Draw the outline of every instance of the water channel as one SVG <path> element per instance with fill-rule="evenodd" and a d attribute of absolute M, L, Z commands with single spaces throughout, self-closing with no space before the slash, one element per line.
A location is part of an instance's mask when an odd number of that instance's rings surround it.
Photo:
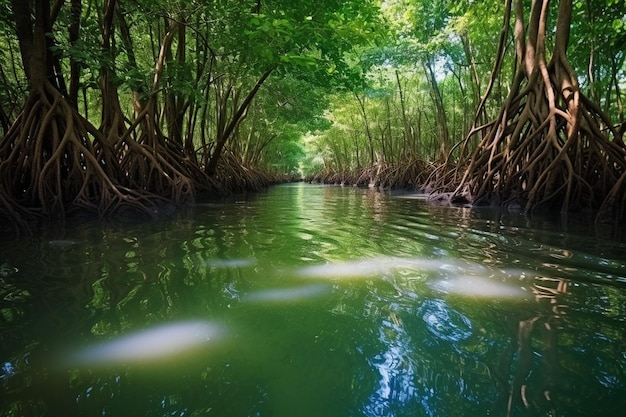
<path fill-rule="evenodd" d="M 626 242 L 618 229 L 593 225 L 582 216 L 569 222 L 558 217 L 532 217 L 485 209 L 434 206 L 418 196 L 322 185 L 292 184 L 274 187 L 260 194 L 217 203 L 200 204 L 169 220 L 101 224 L 84 219 L 19 238 L 0 237 L 0 416 L 205 416 L 340 417 L 363 416 L 619 416 L 626 407 Z"/>

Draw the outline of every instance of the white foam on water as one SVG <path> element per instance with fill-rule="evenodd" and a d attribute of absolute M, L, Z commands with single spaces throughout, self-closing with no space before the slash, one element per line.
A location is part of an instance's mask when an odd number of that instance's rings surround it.
<path fill-rule="evenodd" d="M 310 278 L 350 278 L 371 277 L 383 273 L 389 269 L 389 265 L 380 258 L 374 258 L 370 259 L 366 259 L 349 261 L 306 266 L 296 270 L 296 275 L 301 277 Z"/>
<path fill-rule="evenodd" d="M 92 346 L 70 353 L 62 363 L 67 366 L 86 366 L 124 364 L 157 360 L 180 355 L 201 347 L 218 338 L 224 334 L 223 328 L 213 323 L 205 321 L 189 321 L 162 325 L 127 335 L 96 345 Z"/>
<path fill-rule="evenodd" d="M 216 258 L 214 259 L 207 259 L 205 262 L 207 266 L 219 269 L 244 268 L 255 266 L 256 262 L 254 259 L 247 258 L 231 259 L 222 259 Z"/>
<path fill-rule="evenodd" d="M 480 298 L 521 298 L 529 294 L 520 287 L 490 277 L 480 276 L 462 275 L 460 276 L 454 276 L 448 279 L 443 279 L 431 282 L 430 287 L 435 290 L 447 294 L 451 294 L 460 296 Z"/>
<path fill-rule="evenodd" d="M 56 240 L 50 240 L 47 244 L 51 247 L 62 248 L 66 248 L 74 246 L 78 246 L 82 243 L 76 240 L 58 239 L 54 239 Z"/>
<path fill-rule="evenodd" d="M 428 279 L 428 286 L 432 289 L 443 293 L 470 297 L 501 298 L 519 298 L 529 295 L 520 285 L 516 285 L 520 279 L 531 275 L 520 269 L 500 270 L 474 262 L 461 259 L 449 258 L 432 259 L 428 258 L 376 257 L 372 258 L 308 266 L 296 270 L 296 276 L 308 278 L 335 279 L 352 279 L 382 277 L 397 270 L 424 272 L 436 275 Z"/>
<path fill-rule="evenodd" d="M 305 285 L 269 289 L 252 292 L 243 297 L 243 301 L 247 302 L 263 304 L 279 304 L 304 301 L 321 296 L 328 293 L 330 289 L 329 285 L 313 284 Z"/>
<path fill-rule="evenodd" d="M 435 272 L 443 274 L 468 273 L 487 273 L 489 269 L 477 263 L 451 258 L 435 259 L 421 258 L 387 257 L 375 257 L 369 258 L 315 265 L 302 267 L 296 270 L 296 275 L 301 277 L 310 278 L 365 278 L 380 275 L 391 272 L 395 269 L 405 269 L 426 272 Z"/>

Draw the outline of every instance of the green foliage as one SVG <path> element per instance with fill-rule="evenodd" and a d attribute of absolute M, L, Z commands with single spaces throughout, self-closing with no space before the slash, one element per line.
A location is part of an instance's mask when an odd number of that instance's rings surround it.
<path fill-rule="evenodd" d="M 8 0 L 0 0 L 0 46 L 0 85 L 0 135 L 4 136 L 5 130 L 17 116 L 21 108 L 28 89 L 27 82 L 20 60 L 19 48 L 15 34 L 15 24 Z"/>
<path fill-rule="evenodd" d="M 623 80 L 626 76 L 625 60 L 626 54 L 624 47 L 626 43 L 626 10 L 622 1 L 610 0 L 590 0 L 586 2 L 574 2 L 573 10 L 570 47 L 568 51 L 568 56 L 577 73 L 581 76 L 581 85 L 595 101 L 601 104 L 606 111 L 619 121 L 623 116 L 618 114 L 620 110 L 614 105 L 618 100 L 615 84 L 617 80 Z"/>
<path fill-rule="evenodd" d="M 503 5 L 500 0 L 366 0 L 270 0 L 258 2 L 254 0 L 118 0 L 119 13 L 114 16 L 110 50 L 106 54 L 102 45 L 103 2 L 83 2 L 80 40 L 71 46 L 68 39 L 69 3 L 63 6 L 54 26 L 55 52 L 60 56 L 65 73 L 72 61 L 80 64 L 82 88 L 85 92 L 88 115 L 101 114 L 101 69 L 109 69 L 120 94 L 126 119 L 133 120 L 132 93 L 139 93 L 143 100 L 156 93 L 157 115 L 164 115 L 173 101 L 176 105 L 173 111 L 181 113 L 183 130 L 196 149 L 209 148 L 266 71 L 273 72 L 237 121 L 228 145 L 241 159 L 268 169 L 294 171 L 297 167 L 355 169 L 370 163 L 369 154 L 382 161 L 398 161 L 411 155 L 433 159 L 439 144 L 437 116 L 431 98 L 434 87 L 427 82 L 424 65 L 434 71 L 452 141 L 459 142 L 469 130 L 478 102 L 490 78 L 496 43 L 502 25 Z M 584 88 L 618 119 L 624 115 L 615 103 L 622 99 L 626 72 L 626 19 L 622 0 L 575 1 L 569 56 Z M 0 0 L 0 42 L 6 46 L 0 49 L 0 109 L 13 121 L 27 92 L 9 0 Z M 514 59 L 508 59 L 499 79 L 495 79 L 494 96 L 504 95 L 513 73 Z M 152 91 L 159 53 L 170 29 L 171 41 L 156 90 Z M 161 129 L 167 131 L 166 118 L 161 117 Z M 498 109 L 487 107 L 488 118 Z"/>

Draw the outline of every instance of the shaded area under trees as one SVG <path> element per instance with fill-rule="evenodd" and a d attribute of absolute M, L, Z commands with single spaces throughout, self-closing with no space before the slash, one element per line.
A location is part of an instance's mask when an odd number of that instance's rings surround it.
<path fill-rule="evenodd" d="M 363 52 L 369 77 L 367 86 L 353 93 L 354 103 L 336 101 L 340 107 L 330 111 L 335 124 L 332 133 L 318 137 L 312 146 L 323 166 L 311 180 L 390 188 L 412 188 L 432 193 L 434 199 L 455 204 L 488 205 L 524 211 L 591 212 L 600 220 L 622 221 L 626 213 L 626 149 L 623 142 L 624 126 L 621 89 L 624 77 L 624 52 L 619 47 L 626 38 L 626 23 L 623 6 L 611 1 L 584 2 L 535 0 L 530 3 L 514 0 L 501 4 L 494 2 L 436 2 L 427 4 L 419 0 L 386 1 L 386 14 L 396 21 L 395 36 L 381 47 Z M 402 159 L 407 139 L 413 158 Z M 502 8 L 499 23 L 492 17 L 498 6 Z M 407 81 L 400 81 L 398 69 L 406 71 Z M 603 44 L 604 54 L 597 53 L 598 44 Z M 481 25 L 491 25 L 489 33 Z"/>
<path fill-rule="evenodd" d="M 4 84 L 18 86 L 22 76 L 28 81 L 28 94 L 19 113 L 7 104 L 7 99 L 20 99 L 16 87 L 1 96 L 0 114 L 4 136 L 0 142 L 0 216 L 15 228 L 28 227 L 30 220 L 62 218 L 79 212 L 90 215 L 159 216 L 199 197 L 218 197 L 227 193 L 258 189 L 285 176 L 270 167 L 294 170 L 279 162 L 284 151 L 267 146 L 273 136 L 271 122 L 256 126 L 269 132 L 249 132 L 247 138 L 241 135 L 243 125 L 255 109 L 252 105 L 269 78 L 286 81 L 279 88 L 287 88 L 295 80 L 302 80 L 293 105 L 312 88 L 350 83 L 354 75 L 343 61 L 346 53 L 356 45 L 367 42 L 378 19 L 373 3 L 332 1 L 292 3 L 284 1 L 251 2 L 156 2 L 115 0 L 56 2 L 41 0 L 26 2 L 11 0 L 1 17 L 13 30 L 3 33 L 12 56 L 1 55 L 0 64 Z M 300 136 L 291 134 L 283 144 L 297 151 L 290 143 Z M 292 125 L 297 130 L 307 127 L 296 120 Z M 245 166 L 253 160 L 257 166 Z M 16 44 L 21 54 L 14 54 Z M 99 127 L 93 122 L 99 116 Z"/>
<path fill-rule="evenodd" d="M 626 19 L 622 5 L 612 0 L 511 1 L 387 0 L 383 2 L 302 1 L 295 4 L 286 0 L 205 2 L 199 1 L 89 0 L 23 2 L 6 0 L 0 18 L 8 29 L 0 34 L 7 46 L 0 55 L 0 117 L 0 215 L 10 225 L 27 225 L 24 219 L 62 218 L 76 213 L 156 217 L 196 199 L 259 188 L 276 181 L 307 176 L 308 180 L 388 188 L 409 188 L 435 193 L 436 198 L 461 204 L 502 206 L 521 210 L 594 211 L 599 219 L 624 220 L 626 205 L 626 169 L 624 95 Z"/>
<path fill-rule="evenodd" d="M 620 220 L 623 216 L 624 201 L 607 201 L 618 180 L 626 170 L 626 151 L 621 135 L 614 127 L 606 114 L 580 91 L 576 75 L 566 56 L 570 34 L 572 7 L 571 0 L 560 0 L 556 17 L 554 43 L 551 53 L 547 50 L 550 2 L 534 0 L 526 23 L 523 1 L 508 2 L 504 26 L 508 28 L 508 15 L 514 8 L 515 22 L 515 46 L 518 68 L 509 94 L 495 119 L 485 125 L 475 125 L 465 141 L 470 141 L 475 134 L 483 136 L 479 144 L 457 169 L 463 172 L 460 183 L 453 194 L 452 201 L 469 201 L 475 204 L 490 204 L 522 207 L 526 211 L 547 208 L 563 211 L 589 209 L 596 210 L 603 206 L 602 217 L 615 208 Z M 492 77 L 497 76 L 502 64 L 497 61 Z M 484 100 L 489 99 L 489 89 Z"/>

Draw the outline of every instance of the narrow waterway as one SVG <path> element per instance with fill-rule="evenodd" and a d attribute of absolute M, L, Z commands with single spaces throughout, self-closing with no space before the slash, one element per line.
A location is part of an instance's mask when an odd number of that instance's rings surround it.
<path fill-rule="evenodd" d="M 0 416 L 256 416 L 288 417 L 413 416 L 619 416 L 626 407 L 626 244 L 619 230 L 592 226 L 587 219 L 535 218 L 492 210 L 433 206 L 419 197 L 350 188 L 297 184 L 274 187 L 261 194 L 222 203 L 200 204 L 170 220 L 109 225 L 85 221 L 50 228 L 30 237 L 0 239 Z"/>

